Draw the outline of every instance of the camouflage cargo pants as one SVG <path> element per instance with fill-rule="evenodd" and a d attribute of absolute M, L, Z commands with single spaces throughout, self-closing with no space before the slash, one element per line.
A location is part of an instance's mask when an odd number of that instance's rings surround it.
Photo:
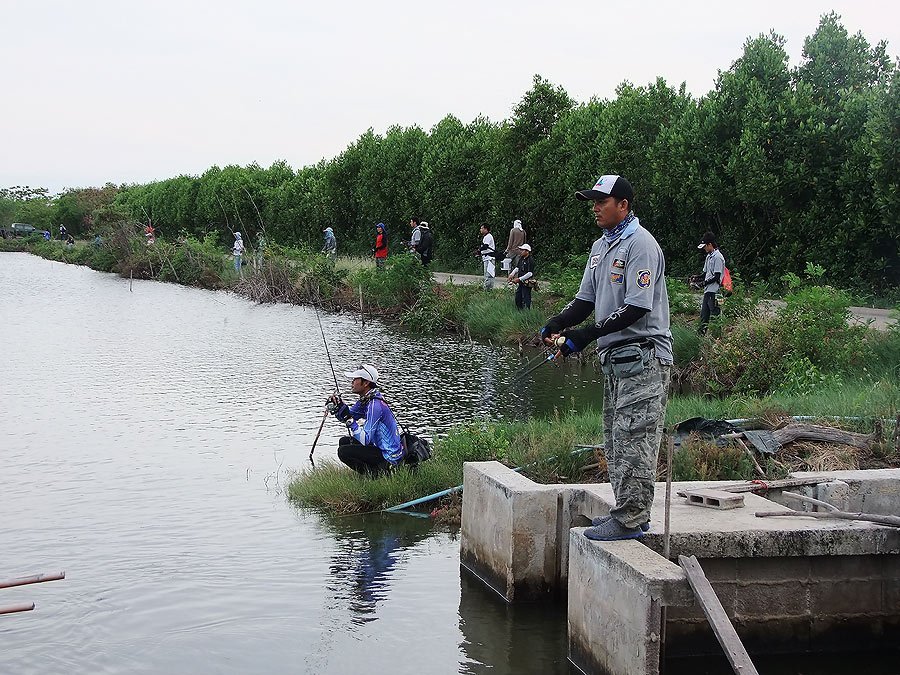
<path fill-rule="evenodd" d="M 616 498 L 616 506 L 609 513 L 626 527 L 635 527 L 649 520 L 653 497 L 659 447 L 663 434 L 667 397 L 672 367 L 652 357 L 642 373 L 628 378 L 616 378 L 611 375 L 606 375 L 604 394 L 604 428 L 605 452 L 611 484 Z"/>

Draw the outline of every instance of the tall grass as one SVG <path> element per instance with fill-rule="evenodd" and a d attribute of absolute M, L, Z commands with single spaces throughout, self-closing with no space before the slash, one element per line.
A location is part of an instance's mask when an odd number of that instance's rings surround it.
<path fill-rule="evenodd" d="M 403 468 L 389 476 L 373 479 L 361 477 L 343 466 L 328 464 L 294 476 L 289 487 L 290 498 L 302 504 L 326 507 L 341 512 L 355 512 L 381 509 L 444 490 L 462 483 L 462 470 L 464 462 L 495 460 L 512 467 L 523 467 L 525 475 L 540 483 L 588 482 L 605 478 L 602 466 L 586 474 L 585 466 L 594 462 L 594 453 L 577 451 L 577 446 L 601 445 L 603 437 L 602 413 L 589 409 L 521 421 L 467 424 L 452 429 L 448 436 L 435 442 L 434 456 L 413 473 Z M 893 419 L 900 411 L 900 381 L 882 379 L 875 381 L 856 381 L 823 389 L 810 396 L 779 394 L 760 399 L 738 396 L 715 398 L 699 396 L 676 396 L 670 398 L 666 416 L 667 427 L 688 418 L 700 416 L 712 419 L 757 418 L 775 411 L 791 415 L 862 417 L 863 421 L 853 426 L 862 431 L 871 430 L 873 417 Z M 680 453 L 674 468 L 677 480 L 716 480 L 756 478 L 754 465 L 745 453 L 731 449 L 718 449 L 699 444 Z"/>

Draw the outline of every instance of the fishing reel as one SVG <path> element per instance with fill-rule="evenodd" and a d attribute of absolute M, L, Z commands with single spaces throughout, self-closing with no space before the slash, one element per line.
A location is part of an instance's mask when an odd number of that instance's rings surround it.
<path fill-rule="evenodd" d="M 339 394 L 335 393 L 330 396 L 326 399 L 325 407 L 328 413 L 333 414 L 342 406 L 345 404 Z"/>

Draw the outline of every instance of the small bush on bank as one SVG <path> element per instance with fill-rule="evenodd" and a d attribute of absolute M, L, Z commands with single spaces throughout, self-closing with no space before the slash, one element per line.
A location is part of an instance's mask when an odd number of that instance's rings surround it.
<path fill-rule="evenodd" d="M 712 443 L 691 439 L 684 444 L 673 456 L 673 480 L 682 481 L 745 480 L 754 478 L 754 467 L 751 458 L 741 449 L 733 446 L 719 447 Z"/>
<path fill-rule="evenodd" d="M 422 265 L 418 257 L 408 254 L 400 254 L 388 258 L 383 269 L 361 268 L 350 275 L 350 283 L 357 290 L 362 289 L 365 303 L 382 308 L 390 308 L 400 306 L 411 306 L 422 293 L 427 291 L 432 282 L 430 271 Z"/>
<path fill-rule="evenodd" d="M 697 297 L 698 293 L 690 288 L 688 284 L 679 279 L 671 277 L 666 277 L 666 283 L 670 312 L 673 315 L 685 315 L 693 317 L 697 315 L 699 305 L 699 301 Z"/>
<path fill-rule="evenodd" d="M 174 246 L 159 239 L 150 249 L 155 248 L 161 259 L 166 258 L 158 277 L 164 281 L 175 281 L 181 284 L 217 288 L 222 286 L 222 271 L 226 260 L 214 234 L 208 234 L 201 240 L 190 236 L 179 240 Z"/>
<path fill-rule="evenodd" d="M 721 395 L 729 393 L 764 395 L 782 389 L 798 393 L 810 393 L 816 388 L 835 383 L 852 374 L 865 372 L 875 357 L 866 327 L 849 325 L 849 298 L 842 292 L 827 286 L 799 288 L 785 298 L 785 306 L 772 317 L 759 317 L 753 312 L 735 323 L 722 325 L 720 336 L 702 341 L 697 365 L 691 375 L 695 389 Z"/>

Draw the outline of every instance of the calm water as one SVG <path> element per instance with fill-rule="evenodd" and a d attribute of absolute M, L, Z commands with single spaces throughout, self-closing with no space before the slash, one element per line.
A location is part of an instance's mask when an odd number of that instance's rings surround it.
<path fill-rule="evenodd" d="M 255 305 L 234 296 L 151 282 L 134 282 L 22 254 L 0 254 L 0 469 L 0 579 L 65 570 L 65 581 L 0 590 L 0 605 L 35 601 L 34 612 L 0 616 L 0 674 L 86 673 L 470 673 L 475 674 L 568 673 L 564 609 L 507 605 L 482 584 L 460 573 L 456 533 L 406 515 L 337 517 L 292 507 L 281 490 L 291 471 L 303 469 L 332 380 L 314 312 L 300 307 Z M 376 323 L 362 326 L 349 316 L 322 316 L 336 368 L 374 361 L 385 375 L 386 390 L 401 418 L 434 437 L 462 420 L 521 417 L 598 401 L 591 369 L 567 372 L 546 368 L 510 397 L 510 381 L 523 362 L 514 352 L 442 339 L 415 339 Z M 897 673 L 895 656 L 769 658 L 758 662 L 763 673 Z M 724 658 L 669 663 L 669 673 L 730 673 Z M 333 456 L 341 427 L 329 425 L 316 451 L 319 460 Z"/>
<path fill-rule="evenodd" d="M 432 527 L 429 521 L 402 515 L 336 518 L 298 509 L 286 502 L 282 489 L 289 471 L 303 468 L 332 380 L 314 312 L 302 307 L 255 305 L 235 296 L 151 282 L 135 282 L 26 255 L 0 253 L 0 476 L 0 579 L 65 569 L 67 580 L 0 591 L 0 605 L 35 601 L 34 612 L 0 616 L 0 673 L 565 673 L 565 616 L 557 609 L 511 607 L 460 573 L 456 533 Z M 508 396 L 510 379 L 522 363 L 514 352 L 449 340 L 411 338 L 377 323 L 362 326 L 350 316 L 322 316 L 337 370 L 370 360 L 384 372 L 386 389 L 402 419 L 435 436 L 461 420 L 520 417 L 589 397 L 594 390 L 584 373 L 541 372 L 531 390 Z M 328 424 L 315 454 L 332 457 L 341 428 Z"/>

